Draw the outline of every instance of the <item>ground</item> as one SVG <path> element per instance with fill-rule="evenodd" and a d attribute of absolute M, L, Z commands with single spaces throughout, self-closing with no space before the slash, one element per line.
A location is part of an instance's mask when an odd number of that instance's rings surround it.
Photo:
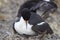
<path fill-rule="evenodd" d="M 13 27 L 14 20 L 15 22 L 17 18 L 16 16 L 18 12 L 18 10 L 21 4 L 25 2 L 27 0 L 0 0 L 0 40 L 26 40 L 28 39 L 25 39 L 19 35 L 18 34 L 14 34 L 13 30 L 12 26 Z M 55 0 L 55 2 L 58 6 L 58 7 L 57 11 L 52 14 L 50 14 L 50 16 L 47 20 L 46 18 L 46 23 L 47 21 L 54 32 L 54 35 L 51 35 L 54 37 L 52 38 L 51 39 L 49 35 L 47 39 L 47 37 L 44 37 L 42 40 L 60 40 L 60 0 Z M 39 40 L 39 37 L 38 39 L 39 36 L 36 37 L 30 37 L 28 40 Z M 48 38 L 49 38 L 50 39 L 48 39 Z"/>

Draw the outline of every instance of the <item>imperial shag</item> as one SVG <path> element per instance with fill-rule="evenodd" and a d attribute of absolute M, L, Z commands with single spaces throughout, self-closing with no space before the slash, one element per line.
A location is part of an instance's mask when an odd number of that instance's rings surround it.
<path fill-rule="evenodd" d="M 42 14 L 41 12 L 42 15 L 39 15 L 45 19 L 49 17 L 49 13 L 52 13 L 56 11 L 58 7 L 57 7 L 56 3 L 53 2 L 53 0 L 29 0 L 27 1 L 20 6 L 19 13 L 20 14 L 21 10 L 25 9 L 23 8 L 28 8 L 28 9 L 32 11 L 30 12 L 35 12 L 35 14 L 37 10 L 42 11 Z M 19 17 L 20 15 L 16 15 Z"/>
<path fill-rule="evenodd" d="M 13 28 L 15 31 L 16 32 L 21 35 L 23 35 L 27 37 L 28 35 L 28 37 L 33 36 L 37 36 L 39 34 L 43 34 L 45 31 L 45 34 L 53 34 L 53 30 L 50 28 L 49 24 L 44 21 L 39 15 L 33 12 L 32 12 L 27 8 L 26 8 L 22 10 L 21 13 L 21 15 L 17 18 L 19 18 L 18 21 L 15 22 Z M 19 16 L 19 13 L 18 14 Z"/>

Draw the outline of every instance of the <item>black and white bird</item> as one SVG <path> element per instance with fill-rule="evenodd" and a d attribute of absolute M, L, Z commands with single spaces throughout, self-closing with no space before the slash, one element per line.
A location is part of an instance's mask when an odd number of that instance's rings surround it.
<path fill-rule="evenodd" d="M 15 22 L 13 28 L 15 32 L 26 37 L 35 36 L 37 36 L 39 34 L 43 34 L 45 31 L 45 34 L 53 34 L 53 30 L 50 28 L 49 24 L 44 21 L 40 16 L 33 12 L 32 12 L 27 8 L 26 8 L 22 10 L 21 13 L 21 15 L 17 18 L 19 18 L 18 21 Z M 19 14 L 19 13 L 18 12 L 18 14 Z"/>
<path fill-rule="evenodd" d="M 43 14 L 39 16 L 41 16 L 45 19 L 48 18 L 50 12 L 51 13 L 52 13 L 56 11 L 58 7 L 57 8 L 57 4 L 52 1 L 54 0 L 29 0 L 27 1 L 21 5 L 19 11 L 20 9 L 19 14 L 21 11 L 22 10 L 25 8 L 29 8 L 28 9 L 32 11 L 30 12 L 35 12 L 35 14 L 37 10 L 41 11 L 43 12 L 39 14 Z M 18 16 L 19 16 L 19 15 L 18 14 Z"/>
<path fill-rule="evenodd" d="M 26 2 L 21 5 L 19 10 L 21 10 L 25 8 L 27 8 L 31 10 L 32 10 L 31 8 L 37 5 L 38 2 L 42 0 L 27 0 Z M 35 10 L 33 10 L 33 12 L 37 11 Z"/>
<path fill-rule="evenodd" d="M 48 18 L 50 12 L 51 13 L 52 13 L 56 11 L 58 7 L 57 8 L 57 4 L 53 2 L 55 0 L 41 0 L 41 1 L 37 3 L 38 4 L 34 6 L 30 9 L 32 10 L 36 10 L 40 9 L 38 10 L 43 12 L 41 16 L 43 16 L 44 19 Z"/>

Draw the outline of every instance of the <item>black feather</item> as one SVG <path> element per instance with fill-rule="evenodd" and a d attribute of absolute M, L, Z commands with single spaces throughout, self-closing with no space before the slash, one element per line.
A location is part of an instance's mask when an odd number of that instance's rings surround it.
<path fill-rule="evenodd" d="M 42 25 L 36 25 L 32 27 L 32 31 L 33 30 L 38 33 L 42 33 L 46 31 L 46 34 L 53 34 L 53 31 L 48 24 L 49 23 L 45 23 Z"/>

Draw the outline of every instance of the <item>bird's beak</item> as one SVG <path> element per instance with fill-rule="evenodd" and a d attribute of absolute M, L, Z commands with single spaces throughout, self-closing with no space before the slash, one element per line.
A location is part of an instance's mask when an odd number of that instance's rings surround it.
<path fill-rule="evenodd" d="M 28 20 L 25 20 L 26 24 L 26 30 L 27 28 L 27 24 Z"/>

